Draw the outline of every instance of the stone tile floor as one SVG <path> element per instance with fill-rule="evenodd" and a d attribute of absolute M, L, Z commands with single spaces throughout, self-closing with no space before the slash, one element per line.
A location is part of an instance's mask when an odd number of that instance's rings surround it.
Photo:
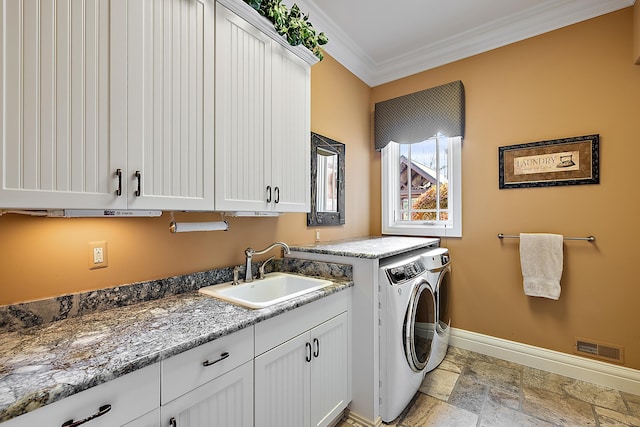
<path fill-rule="evenodd" d="M 396 427 L 539 427 L 545 426 L 580 427 L 640 427 L 640 396 L 580 381 L 458 348 L 450 347 L 445 359 L 437 369 L 427 374 L 419 391 L 401 415 L 391 423 L 385 425 Z M 358 423 L 348 420 L 342 420 L 337 427 L 361 427 Z"/>

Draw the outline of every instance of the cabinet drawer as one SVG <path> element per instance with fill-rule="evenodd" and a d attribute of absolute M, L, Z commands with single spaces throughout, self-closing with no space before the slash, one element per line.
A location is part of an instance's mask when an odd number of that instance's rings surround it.
<path fill-rule="evenodd" d="M 282 314 L 259 323 L 255 325 L 255 356 L 259 355 L 292 338 L 302 333 L 307 331 L 323 322 L 348 310 L 350 299 L 350 290 L 345 290 L 316 301 L 297 309 Z"/>
<path fill-rule="evenodd" d="M 110 405 L 110 410 L 90 421 L 86 426 L 95 427 L 112 427 L 121 426 L 159 407 L 158 397 L 160 390 L 160 379 L 159 364 L 157 363 L 74 395 L 3 423 L 1 427 L 61 426 L 70 419 L 76 421 L 85 419 L 99 412 L 99 408 Z"/>
<path fill-rule="evenodd" d="M 161 419 L 160 426 L 197 427 L 211 426 L 222 427 L 252 427 L 254 419 L 253 404 L 253 361 L 250 361 L 234 369 L 174 400 L 161 408 Z"/>
<path fill-rule="evenodd" d="M 165 360 L 161 364 L 162 380 L 161 403 L 163 405 L 213 379 L 252 359 L 254 354 L 253 337 L 254 330 L 252 326 L 215 340 Z"/>

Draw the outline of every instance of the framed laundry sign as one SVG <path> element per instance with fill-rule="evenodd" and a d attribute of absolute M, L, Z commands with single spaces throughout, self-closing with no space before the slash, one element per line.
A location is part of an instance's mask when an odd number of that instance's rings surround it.
<path fill-rule="evenodd" d="M 599 184 L 599 135 L 584 136 L 507 146 L 499 147 L 499 189 L 588 184 Z"/>

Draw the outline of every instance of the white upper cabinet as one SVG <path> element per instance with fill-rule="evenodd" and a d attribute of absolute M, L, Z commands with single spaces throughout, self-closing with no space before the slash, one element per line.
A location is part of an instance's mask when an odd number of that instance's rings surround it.
<path fill-rule="evenodd" d="M 4 31 L 0 33 L 0 125 L 2 129 L 0 157 L 0 208 L 56 208 L 213 210 L 213 173 L 207 165 L 213 157 L 214 129 L 213 47 L 214 0 L 141 0 L 137 1 L 111 0 L 47 1 L 1 0 L 0 21 Z"/>
<path fill-rule="evenodd" d="M 128 208 L 135 209 L 213 210 L 214 106 L 214 5 L 213 0 L 137 0 L 126 2 L 127 29 L 127 122 L 126 134 L 130 184 Z"/>
<path fill-rule="evenodd" d="M 272 142 L 271 146 L 272 158 L 272 169 L 271 180 L 273 187 L 277 189 L 274 195 L 275 210 L 285 212 L 309 212 L 310 208 L 310 98 L 310 67 L 304 62 L 282 46 L 273 44 L 272 67 Z"/>
<path fill-rule="evenodd" d="M 0 0 L 0 130 L 0 208 L 31 209 L 110 209 L 307 212 L 310 206 L 310 66 L 316 58 L 302 47 L 291 48 L 269 23 L 241 0 L 220 0 L 233 11 L 211 0 L 66 0 L 54 1 Z"/>
<path fill-rule="evenodd" d="M 0 154 L 0 207 L 30 208 L 102 206 L 112 208 L 126 208 L 126 197 L 116 197 L 119 181 L 116 170 L 126 173 L 126 140 L 116 140 L 112 135 L 127 124 L 111 114 L 114 110 L 112 78 L 114 64 L 109 61 L 112 53 L 112 23 L 109 18 L 111 3 L 104 1 L 50 1 L 2 0 L 0 8 L 0 94 L 3 102 L 0 106 L 1 149 Z M 121 189 L 125 192 L 127 183 L 123 176 Z"/>
<path fill-rule="evenodd" d="M 268 103 L 271 96 L 271 39 L 267 36 L 218 3 L 216 10 L 216 152 L 215 156 L 216 208 L 226 210 L 246 210 L 263 211 L 268 210 L 267 195 L 267 188 L 270 184 L 271 163 L 271 109 Z"/>
<path fill-rule="evenodd" d="M 310 65 L 254 26 L 218 3 L 216 10 L 216 148 L 215 160 L 216 176 L 216 210 L 249 211 L 304 212 L 310 209 Z"/>

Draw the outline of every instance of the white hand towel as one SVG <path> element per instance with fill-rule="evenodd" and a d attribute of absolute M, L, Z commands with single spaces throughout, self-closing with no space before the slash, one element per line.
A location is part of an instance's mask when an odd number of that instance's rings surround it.
<path fill-rule="evenodd" d="M 560 282 L 563 266 L 563 236 L 555 234 L 541 234 L 520 233 L 520 256 L 524 290 L 525 294 L 529 296 L 544 297 L 556 300 L 559 298 L 561 291 Z"/>

